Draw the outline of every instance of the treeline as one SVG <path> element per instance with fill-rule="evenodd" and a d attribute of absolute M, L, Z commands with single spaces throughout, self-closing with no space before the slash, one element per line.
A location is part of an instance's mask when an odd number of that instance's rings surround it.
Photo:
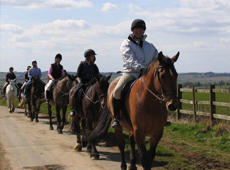
<path fill-rule="evenodd" d="M 203 83 L 197 82 L 184 82 L 182 83 L 178 82 L 178 84 L 182 84 L 183 87 L 189 87 L 196 86 L 194 87 L 205 86 L 213 85 L 220 86 L 229 86 L 230 85 L 230 81 L 228 82 L 222 81 L 218 81 L 220 82 L 207 82 Z"/>

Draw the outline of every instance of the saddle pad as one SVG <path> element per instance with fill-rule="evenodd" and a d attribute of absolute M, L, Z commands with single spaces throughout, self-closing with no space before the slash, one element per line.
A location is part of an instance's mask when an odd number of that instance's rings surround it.
<path fill-rule="evenodd" d="M 122 98 L 123 100 L 127 98 L 129 95 L 132 88 L 135 83 L 139 78 L 138 78 L 134 80 L 132 80 L 130 81 L 125 84 L 122 89 Z"/>

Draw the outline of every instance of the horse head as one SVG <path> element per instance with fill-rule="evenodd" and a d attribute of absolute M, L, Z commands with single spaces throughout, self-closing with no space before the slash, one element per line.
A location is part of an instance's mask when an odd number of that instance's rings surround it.
<path fill-rule="evenodd" d="M 174 56 L 171 58 L 164 56 L 162 52 L 161 51 L 158 55 L 158 65 L 156 69 L 156 71 L 158 82 L 158 91 L 161 91 L 162 95 L 163 96 L 166 103 L 166 107 L 168 111 L 173 111 L 177 109 L 178 104 L 178 100 L 176 96 L 177 94 L 177 80 L 178 74 L 174 66 L 174 64 L 177 60 L 179 56 L 179 52 Z"/>
<path fill-rule="evenodd" d="M 70 90 L 77 82 L 76 80 L 77 76 L 78 75 L 73 76 L 75 75 L 71 75 L 66 72 L 67 78 L 68 83 L 67 81 L 68 89 Z"/>
<path fill-rule="evenodd" d="M 96 75 L 95 78 L 97 82 L 97 86 L 99 98 L 100 102 L 101 100 L 101 104 L 103 107 L 106 102 L 107 100 L 107 93 L 109 85 L 109 79 L 110 79 L 112 74 L 110 74 L 107 76 L 106 76 L 99 74 L 100 75 Z"/>
<path fill-rule="evenodd" d="M 176 96 L 177 92 L 177 79 L 178 75 L 176 70 L 174 66 L 174 64 L 177 60 L 179 56 L 179 52 L 174 56 L 171 58 L 164 56 L 162 52 L 161 51 L 158 55 L 157 62 L 153 61 L 144 71 L 142 76 L 146 76 L 146 82 L 150 82 L 151 85 L 146 85 L 144 79 L 144 84 L 149 92 L 155 96 L 158 100 L 165 101 L 167 110 L 169 111 L 173 111 L 177 109 L 178 104 L 178 100 Z M 155 88 L 154 89 L 156 90 L 149 90 L 151 89 Z"/>
<path fill-rule="evenodd" d="M 16 87 L 15 85 L 16 79 L 12 79 L 14 80 L 8 80 L 9 82 L 10 87 L 11 86 L 10 90 L 14 92 Z"/>

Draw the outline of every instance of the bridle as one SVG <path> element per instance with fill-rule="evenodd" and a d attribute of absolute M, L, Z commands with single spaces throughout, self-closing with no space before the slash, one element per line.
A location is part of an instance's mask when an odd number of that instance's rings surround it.
<path fill-rule="evenodd" d="M 162 86 L 162 81 L 160 77 L 159 72 L 158 70 L 162 68 L 166 68 L 164 66 L 160 66 L 159 63 L 156 69 L 156 73 L 155 71 L 154 79 L 157 75 L 160 86 L 161 92 L 161 96 L 158 95 L 160 94 L 155 94 L 153 91 L 148 88 L 145 82 L 144 77 L 145 76 L 142 76 L 142 80 L 145 87 L 154 97 L 157 97 L 155 98 L 161 101 L 159 102 L 166 102 L 166 103 L 170 101 L 171 99 L 176 97 L 177 92 L 172 92 L 166 93 L 163 87 Z M 170 68 L 170 73 L 173 77 L 172 73 L 172 70 Z M 170 95 L 169 96 L 171 97 L 166 98 L 166 96 Z"/>
<path fill-rule="evenodd" d="M 105 102 L 107 100 L 107 95 L 103 94 L 100 94 L 99 90 L 99 86 L 96 91 L 96 92 L 98 96 L 98 100 L 94 101 L 90 99 L 90 97 L 86 94 L 84 90 L 82 90 L 84 95 L 91 103 L 95 105 L 99 103 L 101 107 L 102 108 L 103 108 L 106 102 L 104 103 L 103 105 L 101 100 L 104 96 Z"/>

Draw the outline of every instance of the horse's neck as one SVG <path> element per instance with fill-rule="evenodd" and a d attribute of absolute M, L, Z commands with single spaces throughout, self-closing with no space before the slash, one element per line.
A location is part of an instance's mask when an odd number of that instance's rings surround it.
<path fill-rule="evenodd" d="M 93 84 L 95 85 L 91 85 L 87 91 L 87 95 L 92 99 L 96 99 L 98 97 L 97 93 L 98 83 Z"/>
<path fill-rule="evenodd" d="M 152 64 L 154 65 L 152 66 L 147 74 L 143 76 L 143 80 L 148 89 L 149 89 L 155 93 L 157 93 L 156 87 L 157 85 L 155 79 L 157 78 L 157 74 L 156 71 L 158 63 L 154 63 L 156 64 Z"/>
<path fill-rule="evenodd" d="M 60 82 L 59 80 L 56 86 L 62 90 L 62 91 L 66 92 L 70 90 L 69 84 L 68 81 L 70 80 L 66 79 L 62 79 Z"/>

